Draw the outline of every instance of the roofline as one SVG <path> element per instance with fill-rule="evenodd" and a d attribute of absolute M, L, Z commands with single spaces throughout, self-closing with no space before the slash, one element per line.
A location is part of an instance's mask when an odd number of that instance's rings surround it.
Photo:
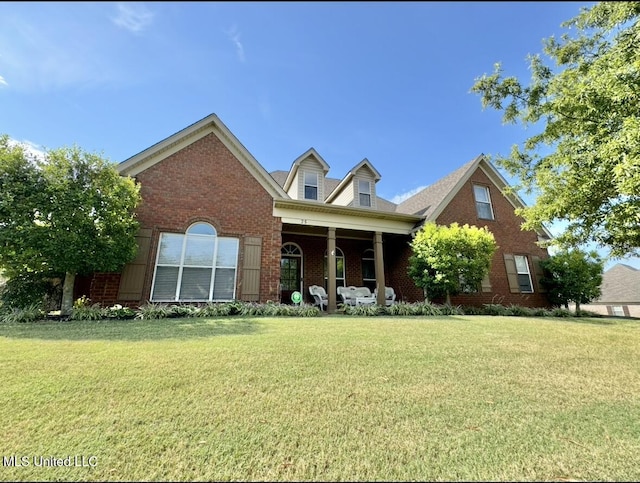
<path fill-rule="evenodd" d="M 352 207 L 337 205 L 318 203 L 314 201 L 307 201 L 287 199 L 278 199 L 274 201 L 274 208 L 281 208 L 298 209 L 313 212 L 320 212 L 332 214 L 348 215 L 376 219 L 383 219 L 399 221 L 411 223 L 417 223 L 425 220 L 422 216 L 385 211 L 373 210 L 368 208 Z"/>
<path fill-rule="evenodd" d="M 316 150 L 312 147 L 304 153 L 294 160 L 287 176 L 283 185 L 283 190 L 288 191 L 299 168 L 301 162 L 308 157 L 312 155 L 319 161 L 322 166 L 325 175 L 325 177 L 330 168 L 328 164 L 319 154 Z"/>
<path fill-rule="evenodd" d="M 116 167 L 121 175 L 134 176 L 158 163 L 186 146 L 211 133 L 215 134 L 219 139 L 268 192 L 275 198 L 288 197 L 286 193 L 264 168 L 215 114 L 210 115 L 198 121 L 118 164 Z"/>
<path fill-rule="evenodd" d="M 381 176 L 377 169 L 370 163 L 367 158 L 365 158 L 348 171 L 346 175 L 325 199 L 325 202 L 329 203 L 342 191 L 355 175 L 356 172 L 366 164 L 370 168 L 374 174 L 375 183 L 381 179 Z"/>

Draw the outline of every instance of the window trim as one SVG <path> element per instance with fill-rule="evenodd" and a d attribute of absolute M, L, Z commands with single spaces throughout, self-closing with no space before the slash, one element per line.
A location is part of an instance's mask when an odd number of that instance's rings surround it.
<path fill-rule="evenodd" d="M 317 172 L 311 171 L 303 171 L 303 197 L 305 200 L 318 201 L 319 197 L 319 177 Z M 312 197 L 307 197 L 307 188 L 311 188 L 315 189 L 315 197 L 311 198 Z M 307 176 L 313 176 L 315 179 L 315 184 L 307 182 Z"/>
<path fill-rule="evenodd" d="M 338 281 L 342 281 L 342 286 L 346 286 L 346 259 L 342 250 L 338 247 L 335 248 L 336 254 L 336 286 L 339 286 Z M 328 258 L 326 249 L 324 253 L 323 264 L 324 277 L 325 285 L 325 290 L 328 283 Z M 342 272 L 343 278 L 338 277 L 338 269 L 337 271 L 338 259 L 342 258 L 343 274 Z"/>
<path fill-rule="evenodd" d="M 531 269 L 527 255 L 514 254 L 514 262 L 516 269 L 516 273 L 519 278 L 522 275 L 527 275 L 529 283 L 530 290 L 522 290 L 522 287 L 518 278 L 518 285 L 521 293 L 534 293 L 533 280 L 531 274 Z M 518 261 L 517 263 L 518 258 L 524 259 L 525 264 L 528 272 L 521 272 L 518 267 Z"/>
<path fill-rule="evenodd" d="M 371 283 L 375 284 L 377 280 L 376 276 L 375 263 L 375 253 L 372 248 L 364 249 L 361 260 L 362 266 L 362 281 L 363 285 L 367 285 L 367 282 L 371 284 Z M 373 266 L 374 279 L 369 278 L 365 278 L 364 261 L 370 261 Z"/>
<path fill-rule="evenodd" d="M 230 301 L 235 300 L 238 271 L 238 263 L 240 247 L 239 238 L 229 237 L 219 237 L 216 228 L 206 222 L 195 222 L 184 233 L 162 232 L 159 235 L 152 282 L 150 292 L 150 300 L 154 302 L 197 302 L 220 301 Z M 209 281 L 209 292 L 207 298 L 184 299 L 180 297 L 182 288 L 184 268 L 199 268 L 211 270 L 211 275 Z M 211 265 L 198 265 L 191 263 L 184 263 L 187 252 L 188 239 L 205 239 L 207 238 L 213 239 L 213 253 Z M 178 269 L 174 298 L 154 298 L 154 292 L 156 287 L 158 270 L 159 267 L 173 267 Z M 234 270 L 232 285 L 232 298 L 213 299 L 217 269 Z M 177 236 L 181 237 L 180 257 L 178 263 L 159 263 L 161 253 L 162 241 L 165 236 Z M 234 265 L 217 265 L 219 244 L 220 240 L 233 240 L 235 247 L 235 256 Z M 212 230 L 212 234 L 196 233 L 198 225 L 204 225 Z"/>
<path fill-rule="evenodd" d="M 359 179 L 357 188 L 358 192 L 358 202 L 360 207 L 371 207 L 372 205 L 371 184 L 371 180 Z M 362 204 L 362 198 L 364 195 L 368 201 L 368 204 Z M 366 183 L 367 187 L 366 191 L 363 191 L 361 185 L 362 183 Z"/>
<path fill-rule="evenodd" d="M 473 193 L 474 199 L 476 206 L 476 212 L 478 219 L 489 220 L 495 220 L 495 214 L 493 208 L 489 186 L 478 184 L 473 184 Z M 488 205 L 492 217 L 488 218 L 481 216 L 481 210 L 479 209 L 479 205 Z M 478 200 L 476 193 L 476 188 L 483 189 L 485 193 L 488 201 L 484 201 Z"/>

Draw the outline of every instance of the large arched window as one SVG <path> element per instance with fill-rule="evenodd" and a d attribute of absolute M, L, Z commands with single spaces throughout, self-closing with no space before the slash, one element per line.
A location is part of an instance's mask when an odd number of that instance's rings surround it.
<path fill-rule="evenodd" d="M 345 286 L 345 275 L 346 271 L 345 266 L 345 258 L 343 253 L 341 249 L 336 247 L 336 286 Z M 324 269 L 325 287 L 327 284 L 326 282 L 328 277 L 327 264 L 327 252 L 325 249 L 324 260 Z"/>
<path fill-rule="evenodd" d="M 215 228 L 209 224 L 200 222 L 191 225 L 185 234 L 161 233 L 152 289 L 151 300 L 156 301 L 218 301 L 233 300 L 235 296 L 235 284 L 239 241 L 235 238 L 218 237 Z"/>

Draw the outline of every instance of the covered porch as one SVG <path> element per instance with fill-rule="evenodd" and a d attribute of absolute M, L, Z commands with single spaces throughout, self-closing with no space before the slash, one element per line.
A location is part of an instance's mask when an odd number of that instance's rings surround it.
<path fill-rule="evenodd" d="M 422 221 L 421 217 L 356 208 L 320 204 L 311 202 L 286 200 L 277 202 L 274 206 L 274 215 L 282 219 L 282 238 L 280 268 L 280 302 L 291 303 L 291 294 L 296 291 L 301 293 L 305 302 L 314 303 L 308 289 L 312 284 L 324 287 L 328 296 L 327 312 L 334 312 L 341 301 L 337 293 L 338 286 L 368 287 L 372 293 L 377 292 L 376 304 L 385 305 L 385 287 L 392 287 L 401 298 L 406 282 L 406 268 L 407 248 L 412 232 Z"/>

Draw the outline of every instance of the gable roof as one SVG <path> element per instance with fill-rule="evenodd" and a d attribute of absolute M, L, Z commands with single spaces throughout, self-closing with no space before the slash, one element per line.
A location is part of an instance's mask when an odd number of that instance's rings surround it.
<path fill-rule="evenodd" d="M 396 211 L 400 213 L 423 215 L 427 221 L 435 221 L 452 199 L 478 168 L 482 170 L 493 183 L 501 192 L 508 187 L 508 183 L 492 164 L 481 154 L 458 169 L 407 199 L 398 204 Z M 523 200 L 516 194 L 504 194 L 514 208 L 520 208 L 526 206 Z M 542 226 L 538 232 L 543 237 L 552 238 L 551 234 L 546 227 Z"/>
<path fill-rule="evenodd" d="M 373 173 L 375 182 L 379 181 L 381 178 L 381 176 L 377 169 L 368 161 L 365 157 L 364 159 L 347 172 L 344 178 L 331 190 L 327 189 L 329 193 L 326 197 L 325 202 L 330 202 L 348 185 L 359 170 L 366 167 Z"/>
<path fill-rule="evenodd" d="M 593 302 L 598 303 L 640 303 L 640 270 L 622 263 L 618 263 L 603 273 L 603 281 L 601 287 L 601 296 Z"/>
<path fill-rule="evenodd" d="M 283 185 L 283 189 L 287 191 L 291 185 L 300 166 L 301 162 L 305 160 L 310 157 L 314 157 L 319 164 L 320 164 L 325 175 L 330 170 L 329 166 L 326 162 L 317 152 L 314 148 L 310 148 L 293 162 Z"/>
<path fill-rule="evenodd" d="M 213 133 L 265 189 L 269 193 L 275 198 L 289 198 L 283 189 L 222 122 L 214 113 L 183 129 L 122 162 L 116 166 L 121 175 L 134 176 L 160 162 L 180 150 L 209 134 Z"/>

